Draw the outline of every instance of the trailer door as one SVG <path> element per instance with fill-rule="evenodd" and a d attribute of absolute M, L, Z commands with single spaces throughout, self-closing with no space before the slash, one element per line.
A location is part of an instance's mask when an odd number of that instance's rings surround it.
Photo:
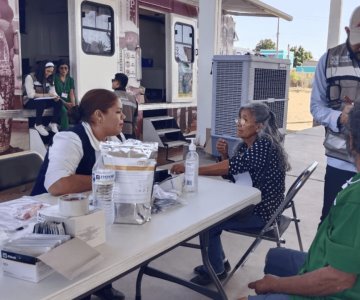
<path fill-rule="evenodd" d="M 167 57 L 167 65 L 166 69 L 167 79 L 167 102 L 190 102 L 195 101 L 197 88 L 197 76 L 196 41 L 197 23 L 195 19 L 188 18 L 173 14 L 169 14 L 166 19 L 167 27 L 166 39 Z"/>
<path fill-rule="evenodd" d="M 115 24 L 117 9 L 117 1 L 113 0 L 85 1 L 81 2 L 77 1 L 68 0 L 69 16 L 69 39 L 70 59 L 76 84 L 76 88 L 79 99 L 90 89 L 99 88 L 111 89 L 111 80 L 116 72 L 118 64 L 118 54 L 116 50 L 118 46 L 115 33 L 117 29 Z"/>

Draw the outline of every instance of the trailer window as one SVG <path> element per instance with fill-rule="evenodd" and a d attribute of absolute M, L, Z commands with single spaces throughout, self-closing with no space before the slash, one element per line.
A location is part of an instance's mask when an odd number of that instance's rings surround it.
<path fill-rule="evenodd" d="M 86 1 L 81 4 L 82 35 L 82 48 L 84 52 L 88 54 L 109 56 L 113 55 L 114 51 L 114 23 L 113 25 L 114 16 L 113 9 L 109 6 Z"/>
<path fill-rule="evenodd" d="M 194 62 L 194 30 L 193 26 L 186 24 L 177 22 L 176 24 L 175 22 L 175 59 L 177 62 L 190 63 Z"/>

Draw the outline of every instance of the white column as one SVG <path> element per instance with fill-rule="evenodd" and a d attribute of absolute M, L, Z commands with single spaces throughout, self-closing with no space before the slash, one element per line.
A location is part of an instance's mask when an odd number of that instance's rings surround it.
<path fill-rule="evenodd" d="M 198 69 L 198 81 L 197 104 L 197 138 L 202 146 L 206 141 L 206 128 L 211 128 L 212 104 L 212 78 L 211 71 L 213 54 L 219 54 L 219 44 L 221 24 L 221 4 L 222 0 L 199 0 L 199 46 Z"/>
<path fill-rule="evenodd" d="M 327 49 L 337 46 L 341 42 L 339 41 L 340 35 L 340 26 L 342 10 L 342 0 L 331 0 L 329 18 L 328 34 L 327 45 Z"/>

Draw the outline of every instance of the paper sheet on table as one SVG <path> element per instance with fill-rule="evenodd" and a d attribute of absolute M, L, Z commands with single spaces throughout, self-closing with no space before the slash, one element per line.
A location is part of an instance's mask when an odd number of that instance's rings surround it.
<path fill-rule="evenodd" d="M 53 100 L 56 98 L 54 97 L 36 97 L 38 98 L 34 98 L 34 100 Z"/>
<path fill-rule="evenodd" d="M 250 175 L 249 172 L 243 172 L 245 173 L 241 173 L 234 175 L 233 176 L 235 180 L 236 185 L 237 184 L 249 186 L 253 186 L 253 183 Z"/>
<path fill-rule="evenodd" d="M 43 262 L 68 279 L 71 280 L 73 279 L 85 271 L 90 269 L 96 264 L 100 262 L 103 258 L 98 251 L 91 247 L 85 242 L 77 238 L 74 238 L 69 241 L 38 257 L 39 260 L 43 261 Z"/>

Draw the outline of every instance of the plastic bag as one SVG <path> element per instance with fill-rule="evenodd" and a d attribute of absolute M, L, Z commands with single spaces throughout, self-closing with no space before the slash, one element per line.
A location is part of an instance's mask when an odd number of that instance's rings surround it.
<path fill-rule="evenodd" d="M 157 159 L 158 147 L 158 143 L 144 143 L 137 140 L 131 139 L 124 142 L 125 143 L 109 142 L 101 145 L 106 148 L 107 152 L 104 156 L 104 162 L 106 166 L 115 170 L 115 180 L 113 192 L 113 198 L 115 209 L 115 216 L 114 223 L 119 223 L 142 224 L 150 220 L 151 214 L 151 204 L 154 175 Z"/>

